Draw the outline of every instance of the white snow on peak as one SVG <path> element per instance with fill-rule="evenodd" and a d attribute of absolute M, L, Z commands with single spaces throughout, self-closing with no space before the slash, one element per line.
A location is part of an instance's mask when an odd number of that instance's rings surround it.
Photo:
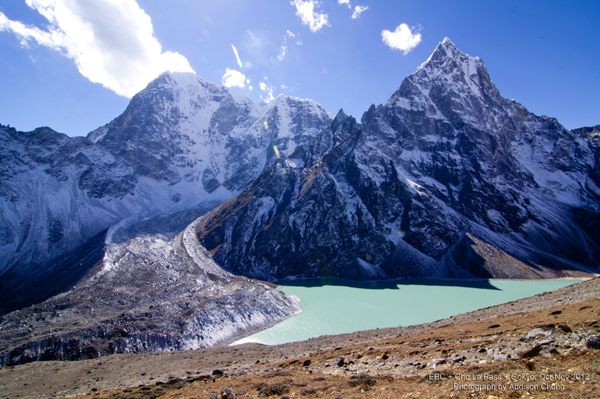
<path fill-rule="evenodd" d="M 440 56 L 440 52 L 443 52 L 447 56 L 450 51 L 452 56 L 456 56 L 460 51 L 456 47 L 452 41 L 446 36 L 443 41 L 440 43 L 438 45 L 431 55 L 429 56 L 427 60 L 420 65 L 417 69 L 417 71 L 431 64 L 431 62 L 434 56 Z"/>
<path fill-rule="evenodd" d="M 474 57 L 461 52 L 448 38 L 438 45 L 427 61 L 420 66 L 414 73 L 407 77 L 400 88 L 388 101 L 385 105 L 412 111 L 425 112 L 428 117 L 439 120 L 449 120 L 448 112 L 459 115 L 467 123 L 478 128 L 488 130 L 497 130 L 504 124 L 512 108 L 521 106 L 520 104 L 503 99 L 494 85 L 489 79 L 483 61 L 478 57 Z M 441 97 L 450 101 L 444 103 L 444 113 L 439 106 Z M 490 107 L 490 101 L 496 104 Z"/>
<path fill-rule="evenodd" d="M 8 182 L 20 199 L 14 203 L 5 201 L 1 211 L 12 236 L 19 237 L 22 221 L 29 220 L 27 240 L 0 241 L 0 273 L 4 266 L 9 267 L 27 252 L 49 259 L 60 255 L 60 251 L 70 251 L 82 242 L 121 220 L 142 213 L 150 215 L 181 210 L 203 201 L 224 201 L 231 198 L 274 160 L 273 143 L 277 143 L 283 156 L 291 154 L 297 145 L 307 143 L 332 120 L 318 102 L 281 95 L 274 102 L 254 104 L 247 94 L 209 82 L 192 73 L 165 72 L 134 97 L 123 114 L 88 135 L 88 139 L 98 145 L 90 146 L 82 140 L 81 160 L 52 173 L 61 173 L 59 179 L 48 173 L 48 165 L 33 160 L 26 169 L 16 163 L 15 178 Z M 89 171 L 99 174 L 110 173 L 111 180 L 132 179 L 132 188 L 123 189 L 121 194 L 104 193 L 98 198 L 90 195 L 90 188 L 81 189 L 79 179 L 88 162 L 92 165 Z M 139 157 L 140 163 L 153 158 L 167 169 L 163 181 L 160 174 L 137 173 L 135 167 L 112 153 L 120 145 L 128 151 L 137 147 L 145 155 Z M 59 244 L 50 245 L 49 225 L 61 222 L 63 236 Z M 120 141 L 119 134 L 133 132 L 126 141 Z M 39 156 L 50 156 L 41 147 Z M 288 161 L 288 167 L 300 161 Z M 153 168 L 150 161 L 145 168 Z"/>

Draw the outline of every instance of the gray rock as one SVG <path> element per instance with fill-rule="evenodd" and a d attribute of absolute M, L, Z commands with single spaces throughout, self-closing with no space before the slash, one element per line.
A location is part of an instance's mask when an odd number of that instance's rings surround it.
<path fill-rule="evenodd" d="M 600 336 L 596 335 L 589 338 L 588 339 L 586 342 L 586 347 L 590 349 L 600 349 Z"/>
<path fill-rule="evenodd" d="M 218 393 L 212 394 L 210 398 L 213 399 L 234 399 L 236 398 L 235 391 L 231 388 L 225 388 Z"/>
<path fill-rule="evenodd" d="M 551 328 L 534 328 L 526 335 L 526 339 L 531 339 L 541 337 L 546 337 L 553 333 Z"/>
<path fill-rule="evenodd" d="M 194 219 L 203 209 L 179 213 L 127 220 L 110 229 L 106 235 L 106 251 L 98 265 L 90 270 L 90 274 L 71 289 L 39 304 L 3 315 L 0 321 L 0 340 L 3 344 L 0 350 L 0 366 L 20 364 L 42 360 L 80 360 L 116 353 L 139 353 L 195 349 L 230 343 L 240 337 L 257 331 L 299 313 L 298 300 L 263 283 L 232 275 L 219 268 L 203 251 L 193 239 Z"/>

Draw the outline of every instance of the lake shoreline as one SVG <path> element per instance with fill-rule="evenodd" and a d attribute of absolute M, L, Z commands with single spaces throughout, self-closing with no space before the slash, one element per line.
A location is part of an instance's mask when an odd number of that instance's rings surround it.
<path fill-rule="evenodd" d="M 572 278 L 533 280 L 495 279 L 406 279 L 379 281 L 356 281 L 333 278 L 315 279 L 304 279 L 282 280 L 278 282 L 282 291 L 300 297 L 302 312 L 258 333 L 239 338 L 231 344 L 236 345 L 252 342 L 269 345 L 300 341 L 324 335 L 334 335 L 381 328 L 416 325 L 433 321 L 535 295 L 587 280 L 580 278 Z"/>
<path fill-rule="evenodd" d="M 306 278 L 288 278 L 276 281 L 272 283 L 279 287 L 286 285 L 285 282 L 291 283 L 295 281 L 310 280 L 330 280 L 353 283 L 369 283 L 373 282 L 394 283 L 398 283 L 408 281 L 422 280 L 423 281 L 445 281 L 470 282 L 493 281 L 586 281 L 591 280 L 600 276 L 600 274 L 597 274 L 590 277 L 566 277 L 542 279 L 515 279 L 493 278 L 486 279 L 482 278 L 467 279 L 463 278 L 443 278 L 403 279 L 370 280 L 352 280 L 335 277 L 318 278 L 320 277 L 304 279 Z"/>

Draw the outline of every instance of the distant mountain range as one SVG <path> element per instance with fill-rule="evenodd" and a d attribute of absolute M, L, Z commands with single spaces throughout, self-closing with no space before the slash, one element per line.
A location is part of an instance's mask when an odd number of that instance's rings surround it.
<path fill-rule="evenodd" d="M 133 98 L 123 115 L 83 137 L 69 137 L 45 127 L 27 133 L 0 125 L 0 308 L 3 345 L 0 351 L 4 363 L 54 358 L 81 358 L 116 352 L 162 350 L 219 344 L 297 313 L 297 298 L 276 294 L 266 283 L 237 277 L 230 273 L 263 280 L 325 276 L 359 280 L 405 278 L 542 278 L 596 274 L 600 261 L 600 127 L 567 130 L 554 118 L 534 115 L 516 101 L 504 99 L 490 79 L 482 60 L 462 53 L 446 38 L 414 73 L 405 79 L 386 104 L 370 107 L 359 122 L 340 111 L 335 118 L 314 101 L 281 96 L 271 102 L 255 104 L 246 95 L 186 73 L 164 73 Z M 237 317 L 226 312 L 210 322 L 198 314 L 240 307 Z M 170 325 L 147 327 L 153 313 L 155 318 L 172 320 Z M 226 331 L 218 340 L 208 337 L 215 328 Z M 50 343 L 42 341 L 52 330 L 57 338 Z M 101 299 L 103 306 L 90 305 Z"/>

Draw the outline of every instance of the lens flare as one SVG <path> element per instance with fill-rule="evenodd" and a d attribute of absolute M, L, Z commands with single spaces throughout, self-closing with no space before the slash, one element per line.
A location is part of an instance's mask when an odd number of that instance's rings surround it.
<path fill-rule="evenodd" d="M 263 121 L 263 125 L 266 131 L 269 127 L 267 121 Z"/>
<path fill-rule="evenodd" d="M 238 64 L 240 68 L 243 68 L 242 62 L 241 61 L 237 50 L 233 44 L 231 44 L 232 47 L 237 60 Z"/>
<path fill-rule="evenodd" d="M 280 153 L 277 147 L 278 146 L 273 146 L 273 148 L 277 158 L 280 158 Z"/>

